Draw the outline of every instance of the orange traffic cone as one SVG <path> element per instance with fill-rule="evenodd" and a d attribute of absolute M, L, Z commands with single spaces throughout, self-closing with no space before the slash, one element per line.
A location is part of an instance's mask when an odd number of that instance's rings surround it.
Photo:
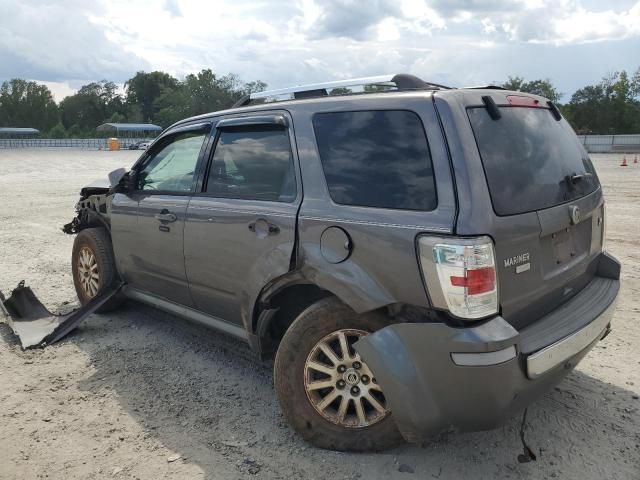
<path fill-rule="evenodd" d="M 628 166 L 626 158 L 626 156 L 624 156 L 623 159 L 622 164 L 621 162 L 620 166 L 624 167 Z"/>

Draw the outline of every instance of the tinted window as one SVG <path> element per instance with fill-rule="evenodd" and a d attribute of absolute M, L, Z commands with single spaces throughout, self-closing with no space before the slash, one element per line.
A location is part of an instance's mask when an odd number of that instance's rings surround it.
<path fill-rule="evenodd" d="M 138 188 L 144 190 L 151 190 L 168 191 L 184 193 L 191 191 L 197 162 L 206 133 L 199 131 L 197 132 L 187 132 L 176 135 L 164 142 L 164 146 L 160 145 L 160 149 L 152 153 L 139 174 Z"/>
<path fill-rule="evenodd" d="M 421 121 L 415 113 L 404 111 L 362 111 L 358 112 L 324 113 L 315 115 L 313 122 L 319 151 L 331 199 L 340 204 L 411 210 L 433 210 L 437 204 L 432 164 L 425 134 Z"/>
<path fill-rule="evenodd" d="M 508 215 L 543 209 L 578 198 L 594 191 L 599 184 L 591 161 L 580 145 L 576 135 L 565 120 L 556 121 L 549 109 L 512 107 L 500 107 L 501 119 L 492 120 L 485 108 L 471 108 L 468 112 L 484 167 L 495 212 L 499 215 Z M 583 175 L 577 180 L 569 180 L 572 175 Z"/>
<path fill-rule="evenodd" d="M 225 129 L 221 131 L 211 164 L 206 191 L 219 197 L 290 202 L 294 200 L 296 191 L 293 163 L 288 131 L 282 128 L 245 128 L 239 129 Z"/>

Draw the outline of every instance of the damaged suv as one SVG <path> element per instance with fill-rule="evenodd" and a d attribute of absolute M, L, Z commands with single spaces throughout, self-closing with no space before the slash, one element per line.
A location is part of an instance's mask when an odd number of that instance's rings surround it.
<path fill-rule="evenodd" d="M 83 305 L 117 283 L 123 289 L 102 304 L 102 311 L 116 307 L 122 297 L 137 300 L 247 341 L 261 356 L 275 355 L 274 384 L 285 416 L 294 429 L 316 446 L 341 450 L 384 449 L 402 440 L 417 441 L 447 429 L 470 431 L 497 427 L 560 381 L 608 331 L 619 286 L 620 264 L 604 251 L 605 211 L 602 190 L 592 163 L 556 106 L 542 97 L 493 87 L 450 89 L 406 74 L 328 83 L 253 94 L 229 109 L 184 120 L 170 127 L 145 151 L 129 172 L 113 171 L 110 185 L 85 187 L 78 205 L 78 216 L 65 230 L 76 235 L 72 260 L 74 283 Z"/>

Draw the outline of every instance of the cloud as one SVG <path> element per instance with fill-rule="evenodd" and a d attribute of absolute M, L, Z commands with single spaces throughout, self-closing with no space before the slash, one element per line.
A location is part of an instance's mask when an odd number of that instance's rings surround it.
<path fill-rule="evenodd" d="M 449 23 L 462 23 L 471 28 L 480 23 L 482 33 L 507 41 L 543 44 L 567 45 L 621 39 L 640 35 L 640 2 L 627 0 L 616 2 L 600 2 L 571 0 L 427 0 L 434 11 Z"/>
<path fill-rule="evenodd" d="M 15 76 L 65 84 L 71 88 L 103 78 L 122 83 L 138 70 L 164 70 L 178 77 L 209 67 L 219 74 L 234 72 L 247 81 L 261 79 L 272 88 L 336 79 L 400 72 L 412 73 L 434 82 L 457 86 L 501 82 L 509 75 L 522 75 L 528 78 L 552 78 L 562 91 L 570 92 L 612 70 L 636 70 L 639 61 L 628 52 L 640 51 L 640 0 L 621 0 L 606 3 L 593 0 L 375 0 L 366 2 L 353 0 L 218 0 L 212 3 L 193 0 L 71 0 L 55 3 L 51 0 L 0 1 L 0 79 Z"/>
<path fill-rule="evenodd" d="M 566 45 L 622 39 L 640 35 L 640 2 L 633 4 L 626 2 L 619 3 L 617 9 L 612 8 L 613 3 L 603 4 L 598 8 L 587 9 L 581 0 L 539 0 L 527 2 L 514 2 L 503 0 L 464 1 L 460 0 L 429 0 L 432 7 L 447 19 L 455 15 L 472 14 L 466 18 L 467 24 L 473 24 L 478 17 L 484 33 L 504 40 L 540 44 Z"/>
<path fill-rule="evenodd" d="M 170 13 L 171 16 L 176 17 L 181 17 L 182 15 L 178 2 L 178 0 L 166 0 L 165 3 L 164 7 L 166 11 Z"/>
<path fill-rule="evenodd" d="M 332 37 L 345 37 L 357 40 L 363 40 L 369 37 L 372 28 L 387 18 L 402 17 L 402 11 L 396 0 L 369 0 L 365 2 L 357 0 L 326 0 L 316 4 L 321 7 L 321 12 L 308 33 L 311 38 L 318 39 Z"/>
<path fill-rule="evenodd" d="M 82 1 L 71 1 L 64 4 L 41 2 L 17 2 L 10 0 L 0 0 L 0 74 L 3 78 L 22 77 L 54 82 L 72 79 L 82 79 L 93 80 L 107 78 L 117 81 L 126 79 L 131 72 L 149 66 L 147 62 L 128 53 L 120 46 L 109 41 L 101 29 L 91 23 Z"/>
<path fill-rule="evenodd" d="M 446 17 L 452 17 L 462 12 L 467 12 L 484 14 L 494 12 L 502 12 L 514 9 L 520 10 L 520 8 L 524 2 L 521 0 L 428 0 L 430 6 L 441 14 Z"/>

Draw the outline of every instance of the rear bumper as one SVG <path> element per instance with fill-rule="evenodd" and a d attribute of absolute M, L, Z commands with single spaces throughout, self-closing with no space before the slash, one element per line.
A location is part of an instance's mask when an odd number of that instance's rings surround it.
<path fill-rule="evenodd" d="M 495 428 L 520 411 L 563 379 L 567 374 L 609 330 L 619 286 L 618 274 L 602 268 L 603 276 L 596 277 L 584 290 L 557 309 L 520 332 L 499 316 L 477 326 L 466 328 L 453 328 L 441 323 L 403 323 L 391 325 L 360 340 L 355 347 L 374 372 L 384 392 L 398 427 L 408 441 L 419 441 L 431 435 L 447 430 L 472 431 Z M 613 258 L 603 254 L 603 263 L 616 262 Z"/>

